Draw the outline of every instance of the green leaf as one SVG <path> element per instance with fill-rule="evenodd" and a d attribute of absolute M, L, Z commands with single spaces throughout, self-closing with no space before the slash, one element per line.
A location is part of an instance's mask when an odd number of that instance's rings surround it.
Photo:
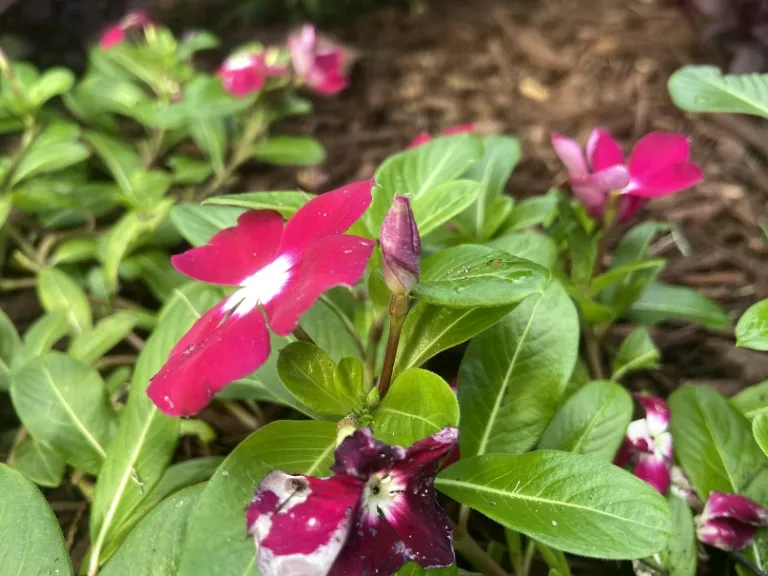
<path fill-rule="evenodd" d="M 62 576 L 72 576 L 72 569 L 68 552 L 60 526 L 53 512 L 38 489 L 18 472 L 0 463 L 0 534 L 4 534 L 0 541 L 0 556 L 3 560 L 3 571 L 10 575 L 43 575 L 54 574 Z"/>
<path fill-rule="evenodd" d="M 19 471 L 29 480 L 39 485 L 53 488 L 59 486 L 64 476 L 66 464 L 52 449 L 28 436 L 14 447 L 9 458 L 8 463 Z"/>
<path fill-rule="evenodd" d="M 552 572 L 564 576 L 570 576 L 571 574 L 570 568 L 565 554 L 561 551 L 550 547 L 540 542 L 535 541 L 535 546 L 547 565 L 550 569 L 550 576 L 552 575 Z"/>
<path fill-rule="evenodd" d="M 587 285 L 591 278 L 597 254 L 597 247 L 598 235 L 592 236 L 585 229 L 579 216 L 568 198 L 561 198 L 558 204 L 558 214 L 563 227 L 562 233 L 566 240 L 570 256 L 571 277 L 577 285 Z"/>
<path fill-rule="evenodd" d="M 539 448 L 560 450 L 583 454 L 612 462 L 622 442 L 633 413 L 633 402 L 626 390 L 614 382 L 608 381 L 593 381 L 571 395 L 558 410 L 540 440 Z"/>
<path fill-rule="evenodd" d="M 84 134 L 87 141 L 106 166 L 125 196 L 132 199 L 137 199 L 137 191 L 134 181 L 134 175 L 143 169 L 141 160 L 137 152 L 131 147 L 119 140 L 98 132 L 89 131 Z"/>
<path fill-rule="evenodd" d="M 550 270 L 554 267 L 557 259 L 557 247 L 554 241 L 550 237 L 545 234 L 534 232 L 524 232 L 504 235 L 488 242 L 485 245 L 495 249 L 501 250 L 519 258 L 523 258 L 531 261 Z"/>
<path fill-rule="evenodd" d="M 766 95 L 768 88 L 768 75 L 758 74 L 723 75 L 718 68 L 711 66 L 685 66 L 670 76 L 668 83 L 668 89 L 673 101 L 678 107 L 690 112 L 723 112 L 748 114 L 768 118 L 768 99 Z"/>
<path fill-rule="evenodd" d="M 617 268 L 628 265 L 646 258 L 652 242 L 655 236 L 661 231 L 669 230 L 669 226 L 665 223 L 653 221 L 646 221 L 634 227 L 623 236 L 613 254 L 613 258 L 611 262 L 611 268 Z"/>
<path fill-rule="evenodd" d="M 90 530 L 92 546 L 89 566 L 95 569 L 102 561 L 102 551 L 112 546 L 121 524 L 134 513 L 159 482 L 175 451 L 179 434 L 179 420 L 163 415 L 146 395 L 149 380 L 165 363 L 171 350 L 198 317 L 221 299 L 221 292 L 214 287 L 192 283 L 177 292 L 162 309 L 157 326 L 140 353 L 133 376 L 128 401 L 121 414 L 121 422 L 117 433 L 107 449 L 108 453 L 97 484 L 91 511 Z"/>
<path fill-rule="evenodd" d="M 441 251 L 423 260 L 421 264 L 421 279 L 413 291 L 413 295 L 418 299 L 431 304 L 462 308 L 482 306 L 487 307 L 502 306 L 518 302 L 531 294 L 543 291 L 549 275 L 548 271 L 532 262 L 514 257 L 504 252 L 483 246 L 475 245 L 461 245 Z"/>
<path fill-rule="evenodd" d="M 458 178 L 482 156 L 482 146 L 478 138 L 467 133 L 451 136 L 437 138 L 418 147 L 403 151 L 388 158 L 377 170 L 375 174 L 376 187 L 373 192 L 373 203 L 363 218 L 366 226 L 373 236 L 377 238 L 382 223 L 395 195 L 409 195 L 414 202 L 422 194 L 440 185 Z"/>
<path fill-rule="evenodd" d="M 71 328 L 66 311 L 59 310 L 51 313 L 45 314 L 34 323 L 25 333 L 23 346 L 12 359 L 11 366 L 11 374 L 18 371 L 31 360 L 42 355 L 47 352 L 62 338 L 71 332 Z"/>
<path fill-rule="evenodd" d="M 218 174 L 223 174 L 225 167 L 225 160 L 228 144 L 228 140 L 226 126 L 223 119 L 217 118 L 204 119 L 202 118 L 197 118 L 190 124 L 190 135 L 194 143 L 208 156 L 214 171 Z"/>
<path fill-rule="evenodd" d="M 494 325 L 514 308 L 510 306 L 485 308 L 448 308 L 429 304 L 422 302 L 417 302 L 408 313 L 402 331 L 394 372 L 397 374 L 407 369 L 420 367 L 430 358 L 441 352 L 466 341 Z"/>
<path fill-rule="evenodd" d="M 768 379 L 758 384 L 743 389 L 730 399 L 730 403 L 750 420 L 760 411 L 764 408 L 768 408 Z"/>
<path fill-rule="evenodd" d="M 118 270 L 120 277 L 129 280 L 139 280 L 145 283 L 155 297 L 162 302 L 171 297 L 175 289 L 185 282 L 186 278 L 171 265 L 169 255 L 162 251 L 151 250 L 135 253 L 122 261 Z"/>
<path fill-rule="evenodd" d="M 253 574 L 256 559 L 252 540 L 244 536 L 244 510 L 253 497 L 254 491 L 265 475 L 274 470 L 317 476 L 328 475 L 336 443 L 336 424 L 331 422 L 291 421 L 275 421 L 258 430 L 238 445 L 219 468 L 203 492 L 188 532 L 187 543 L 183 553 L 179 573 L 185 576 L 208 576 L 212 574 Z"/>
<path fill-rule="evenodd" d="M 171 220 L 178 231 L 192 246 L 200 246 L 206 244 L 212 236 L 222 229 L 235 226 L 240 215 L 244 213 L 245 209 L 226 206 L 216 206 L 185 204 L 177 204 L 171 210 Z"/>
<path fill-rule="evenodd" d="M 57 268 L 48 267 L 40 270 L 38 276 L 37 294 L 44 310 L 48 312 L 64 311 L 67 315 L 68 320 L 75 333 L 82 333 L 92 328 L 92 315 L 89 303 L 86 295 L 77 283 L 69 276 Z"/>
<path fill-rule="evenodd" d="M 364 366 L 362 360 L 356 357 L 345 357 L 340 360 L 334 373 L 335 385 L 336 389 L 344 390 L 348 392 L 349 396 L 356 399 L 360 406 L 363 405 L 369 391 L 365 381 Z"/>
<path fill-rule="evenodd" d="M 111 293 L 116 291 L 119 265 L 122 260 L 142 237 L 154 231 L 166 217 L 173 203 L 172 199 L 157 202 L 151 209 L 142 211 L 131 211 L 124 214 L 110 229 L 103 239 L 104 244 L 100 254 L 104 269 L 108 289 Z"/>
<path fill-rule="evenodd" d="M 76 141 L 80 130 L 74 125 L 63 122 L 53 124 L 47 128 L 35 139 L 21 158 L 11 180 L 11 185 L 15 186 L 22 181 L 31 177 L 58 171 L 86 160 L 90 155 L 88 148 Z"/>
<path fill-rule="evenodd" d="M 613 267 L 608 271 L 593 278 L 590 284 L 590 291 L 594 294 L 598 294 L 607 288 L 617 283 L 626 284 L 631 276 L 641 272 L 647 274 L 654 276 L 658 274 L 667 262 L 663 259 L 644 259 L 618 267 Z"/>
<path fill-rule="evenodd" d="M 335 377 L 336 365 L 327 353 L 317 346 L 306 342 L 294 342 L 281 349 L 277 364 L 277 372 L 282 382 L 293 396 L 310 408 L 324 414 L 346 415 L 355 410 L 362 408 L 361 401 L 356 390 L 347 388 L 348 380 L 337 381 Z"/>
<path fill-rule="evenodd" d="M 420 235 L 423 237 L 441 226 L 446 222 L 469 207 L 477 199 L 481 189 L 481 185 L 470 180 L 457 180 L 447 182 L 435 187 L 420 195 L 413 197 L 411 205 Z"/>
<path fill-rule="evenodd" d="M 70 90 L 74 84 L 75 80 L 74 74 L 70 70 L 60 67 L 55 67 L 45 71 L 27 93 L 26 95 L 35 107 L 39 108 L 47 101 Z"/>
<path fill-rule="evenodd" d="M 698 323 L 712 330 L 723 330 L 731 327 L 731 322 L 725 310 L 716 303 L 690 288 L 654 282 L 648 288 L 630 308 L 627 316 L 630 320 L 645 324 L 654 324 L 672 318 Z"/>
<path fill-rule="evenodd" d="M 461 452 L 463 457 L 491 453 L 522 453 L 533 446 L 549 424 L 557 409 L 577 359 L 579 342 L 579 323 L 576 309 L 562 286 L 553 280 L 543 294 L 530 296 L 498 323 L 472 340 L 459 370 L 459 399 L 462 416 L 460 426 Z"/>
<path fill-rule="evenodd" d="M 750 306 L 738 321 L 736 328 L 736 332 L 737 346 L 763 351 L 768 351 L 768 298 Z"/>
<path fill-rule="evenodd" d="M 120 311 L 101 320 L 90 330 L 76 336 L 72 341 L 68 350 L 69 356 L 86 364 L 91 364 L 100 358 L 120 342 L 134 329 L 138 322 L 138 318 L 129 311 Z"/>
<path fill-rule="evenodd" d="M 669 571 L 669 576 L 696 576 L 698 550 L 696 539 L 693 515 L 687 502 L 671 493 L 667 498 L 671 513 L 672 523 L 672 534 L 667 543 L 665 550 L 661 553 L 662 563 Z"/>
<path fill-rule="evenodd" d="M 102 379 L 94 369 L 64 354 L 57 352 L 50 352 L 43 357 L 33 360 L 12 376 L 11 397 L 18 416 L 36 440 L 49 446 L 66 462 L 94 474 L 98 472 L 106 453 L 105 448 L 115 432 L 117 425 L 117 417 L 108 399 Z"/>
<path fill-rule="evenodd" d="M 97 243 L 94 238 L 86 237 L 77 237 L 65 241 L 58 245 L 53 252 L 49 263 L 53 266 L 65 263 L 78 263 L 96 259 L 97 255 Z"/>
<path fill-rule="evenodd" d="M 166 164 L 170 167 L 174 174 L 173 175 L 174 182 L 178 184 L 200 184 L 206 180 L 212 174 L 212 166 L 208 163 L 189 156 L 181 155 L 173 155 L 167 160 Z"/>
<path fill-rule="evenodd" d="M 459 407 L 454 393 L 446 382 L 435 373 L 413 367 L 401 373 L 395 380 L 374 413 L 373 428 L 376 437 L 388 443 L 406 447 L 441 430 L 447 426 L 457 426 L 459 421 Z"/>
<path fill-rule="evenodd" d="M 506 217 L 495 220 L 496 213 L 492 209 L 499 206 L 496 202 L 502 194 L 507 181 L 518 162 L 521 154 L 521 148 L 517 139 L 507 136 L 497 135 L 483 138 L 483 156 L 475 163 L 464 177 L 480 184 L 479 197 L 466 212 L 462 213 L 458 219 L 459 225 L 467 232 L 470 237 L 481 241 L 490 236 Z"/>
<path fill-rule="evenodd" d="M 0 390 L 8 390 L 10 385 L 11 371 L 11 364 L 22 346 L 22 343 L 13 323 L 4 311 L 0 310 Z"/>
<path fill-rule="evenodd" d="M 652 488 L 639 479 L 609 463 L 579 455 L 553 451 L 538 451 L 518 456 L 502 455 L 486 455 L 462 460 L 442 472 L 436 480 L 436 486 L 440 491 L 509 528 L 523 533 L 549 546 L 578 555 L 606 559 L 627 559 L 644 557 L 661 551 L 671 531 L 669 509 L 664 499 Z"/>
<path fill-rule="evenodd" d="M 768 408 L 766 408 L 756 414 L 752 421 L 752 428 L 754 437 L 757 443 L 766 456 L 768 456 Z"/>
<path fill-rule="evenodd" d="M 362 345 L 351 318 L 334 302 L 332 296 L 344 295 L 354 298 L 346 288 L 339 288 L 325 294 L 306 312 L 301 317 L 300 325 L 307 332 L 314 342 L 330 356 L 333 360 L 337 361 L 345 357 L 357 357 L 362 358 Z"/>
<path fill-rule="evenodd" d="M 741 493 L 763 464 L 764 457 L 754 439 L 748 420 L 714 390 L 703 386 L 684 386 L 675 391 L 669 398 L 671 416 L 670 429 L 675 440 L 675 454 L 682 467 L 701 499 L 705 502 L 711 491 Z"/>
<path fill-rule="evenodd" d="M 503 226 L 504 233 L 509 233 L 518 231 L 535 226 L 540 225 L 548 226 L 554 218 L 557 212 L 557 206 L 559 198 L 559 194 L 556 190 L 552 189 L 546 195 L 538 196 L 521 201 L 515 206 Z"/>
<path fill-rule="evenodd" d="M 263 162 L 281 166 L 285 165 L 292 166 L 315 165 L 323 163 L 326 157 L 325 149 L 316 138 L 305 136 L 274 136 L 258 143 L 251 148 L 253 157 Z"/>
<path fill-rule="evenodd" d="M 455 565 L 444 568 L 435 568 L 427 569 L 421 568 L 417 563 L 412 561 L 405 564 L 401 569 L 396 572 L 396 576 L 457 576 L 457 568 Z"/>
<path fill-rule="evenodd" d="M 199 484 L 182 490 L 163 501 L 142 520 L 130 534 L 114 556 L 99 574 L 103 576 L 176 576 L 189 527 L 205 485 Z"/>
<path fill-rule="evenodd" d="M 657 366 L 661 356 L 660 352 L 653 342 L 649 333 L 645 328 L 637 328 L 630 333 L 622 343 L 612 362 L 613 380 L 619 380 L 621 377 L 630 372 L 652 368 Z"/>
<path fill-rule="evenodd" d="M 12 200 L 11 196 L 7 196 L 0 199 L 0 229 L 2 229 L 6 222 L 11 210 L 12 206 Z"/>
<path fill-rule="evenodd" d="M 233 206 L 256 210 L 268 209 L 277 211 L 284 217 L 290 217 L 315 196 L 306 192 L 294 191 L 279 191 L 275 192 L 250 192 L 239 194 L 218 196 L 205 201 L 204 205 L 218 205 Z"/>

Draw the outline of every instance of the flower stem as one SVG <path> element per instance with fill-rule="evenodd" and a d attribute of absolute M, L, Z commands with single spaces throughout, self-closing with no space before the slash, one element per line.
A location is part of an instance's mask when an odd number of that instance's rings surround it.
<path fill-rule="evenodd" d="M 599 339 L 589 327 L 585 327 L 584 336 L 587 360 L 591 374 L 593 379 L 600 380 L 605 378 L 602 362 L 601 345 Z"/>
<path fill-rule="evenodd" d="M 390 386 L 401 333 L 404 322 L 408 312 L 408 296 L 400 294 L 393 294 L 391 298 L 389 307 L 390 321 L 390 327 L 379 385 L 379 396 L 383 399 Z"/>
<path fill-rule="evenodd" d="M 479 569 L 487 576 L 509 576 L 505 570 L 476 542 L 472 536 L 465 532 L 457 538 L 454 544 L 455 549 L 465 557 L 468 561 Z"/>
<path fill-rule="evenodd" d="M 745 556 L 738 552 L 732 551 L 727 553 L 735 562 L 740 564 L 744 567 L 752 572 L 756 576 L 768 576 L 755 564 L 749 559 Z"/>

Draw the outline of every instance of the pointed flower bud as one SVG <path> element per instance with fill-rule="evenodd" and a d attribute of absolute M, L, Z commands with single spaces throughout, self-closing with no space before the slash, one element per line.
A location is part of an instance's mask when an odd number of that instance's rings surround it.
<path fill-rule="evenodd" d="M 716 492 L 711 492 L 701 515 L 697 520 L 697 536 L 700 541 L 711 546 L 724 550 L 740 550 L 749 545 L 754 537 L 757 528 L 768 526 L 768 510 L 748 498 L 739 495 Z"/>
<path fill-rule="evenodd" d="M 390 209 L 382 225 L 380 240 L 383 258 L 383 273 L 386 284 L 394 294 L 407 295 L 418 282 L 420 277 L 420 268 L 419 259 L 421 252 L 421 241 L 409 200 L 406 196 L 396 196 Z"/>

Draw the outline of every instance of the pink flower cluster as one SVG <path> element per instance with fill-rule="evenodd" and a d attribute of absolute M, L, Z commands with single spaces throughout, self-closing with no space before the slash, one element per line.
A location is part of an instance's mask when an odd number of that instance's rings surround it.
<path fill-rule="evenodd" d="M 103 33 L 100 39 L 100 47 L 106 51 L 124 42 L 126 38 L 126 33 L 133 28 L 145 27 L 153 24 L 153 22 L 146 12 L 140 11 L 136 11 L 128 14 L 118 23 L 106 29 Z"/>
<path fill-rule="evenodd" d="M 568 171 L 569 181 L 574 194 L 593 218 L 603 221 L 612 195 L 619 195 L 615 213 L 619 221 L 627 221 L 650 199 L 679 192 L 697 184 L 703 180 L 702 170 L 690 160 L 690 141 L 684 134 L 653 132 L 640 139 L 632 151 L 627 161 L 617 141 L 606 130 L 594 129 L 587 144 L 586 159 L 579 143 L 560 134 L 552 134 L 552 145 Z"/>

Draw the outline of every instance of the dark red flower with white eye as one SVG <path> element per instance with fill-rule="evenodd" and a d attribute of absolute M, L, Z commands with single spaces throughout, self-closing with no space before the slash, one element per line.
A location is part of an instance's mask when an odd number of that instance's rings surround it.
<path fill-rule="evenodd" d="M 441 132 L 441 136 L 446 136 L 464 133 L 473 133 L 475 130 L 475 125 L 471 123 L 467 124 L 463 124 L 450 127 Z M 425 132 L 422 132 L 408 144 L 407 148 L 414 148 L 433 140 L 432 136 Z"/>
<path fill-rule="evenodd" d="M 117 24 L 106 29 L 102 35 L 99 42 L 101 49 L 108 50 L 124 42 L 128 30 L 135 27 L 144 27 L 152 24 L 152 21 L 148 14 L 142 11 L 136 11 L 128 14 Z"/>
<path fill-rule="evenodd" d="M 667 403 L 659 398 L 643 395 L 636 395 L 636 399 L 644 408 L 647 417 L 630 423 L 622 446 L 614 462 L 618 466 L 630 465 L 635 476 L 643 480 L 664 495 L 669 488 L 671 481 L 670 474 L 673 458 L 672 436 L 668 430 L 669 420 L 669 409 Z"/>
<path fill-rule="evenodd" d="M 310 25 L 305 25 L 289 36 L 287 43 L 296 75 L 315 91 L 324 94 L 335 94 L 346 88 L 349 82 L 344 70 L 345 52 L 338 46 L 327 40 L 320 40 L 314 27 Z"/>
<path fill-rule="evenodd" d="M 268 64 L 265 52 L 261 51 L 247 51 L 234 54 L 227 58 L 218 70 L 218 75 L 221 79 L 223 87 L 234 96 L 243 97 L 261 90 L 268 77 L 283 76 L 287 74 L 287 68 L 284 66 Z"/>
<path fill-rule="evenodd" d="M 343 233 L 359 219 L 371 203 L 372 181 L 361 181 L 316 197 L 305 205 L 285 224 L 279 213 L 270 210 L 250 211 L 239 217 L 237 225 L 217 233 L 207 245 L 189 250 L 172 258 L 172 263 L 179 271 L 196 280 L 213 284 L 240 287 L 233 294 L 204 314 L 173 349 L 167 362 L 151 380 L 147 393 L 162 411 L 173 416 L 193 415 L 207 404 L 211 396 L 232 382 L 253 372 L 265 362 L 270 352 L 270 339 L 265 316 L 273 332 L 284 337 L 296 328 L 300 317 L 326 290 L 339 285 L 352 286 L 361 278 L 375 244 L 372 240 Z"/>
<path fill-rule="evenodd" d="M 594 129 L 588 141 L 586 159 L 579 143 L 560 134 L 552 134 L 552 144 L 558 156 L 568 171 L 569 181 L 574 194 L 593 218 L 603 221 L 610 194 L 619 194 L 617 217 L 620 221 L 625 221 L 632 217 L 649 199 L 679 192 L 698 184 L 703 178 L 703 172 L 698 166 L 690 161 L 690 141 L 684 134 L 654 132 L 646 135 L 637 142 L 627 162 L 617 141 L 606 130 Z"/>
<path fill-rule="evenodd" d="M 740 550 L 748 546 L 754 538 L 757 528 L 768 526 L 768 510 L 750 499 L 736 494 L 729 494 L 717 492 L 711 492 L 702 513 L 697 519 L 697 536 L 700 541 L 711 546 L 727 551 Z"/>
<path fill-rule="evenodd" d="M 452 542 L 452 531 L 448 518 L 435 499 L 434 478 L 441 460 L 458 444 L 458 430 L 449 427 L 414 444 L 409 449 L 385 444 L 375 439 L 369 429 L 361 429 L 345 439 L 336 450 L 333 476 L 326 478 L 272 472 L 261 482 L 247 511 L 247 529 L 256 541 L 259 571 L 264 576 L 387 576 L 393 574 L 405 563 L 413 560 L 425 569 L 451 566 L 455 560 Z"/>

